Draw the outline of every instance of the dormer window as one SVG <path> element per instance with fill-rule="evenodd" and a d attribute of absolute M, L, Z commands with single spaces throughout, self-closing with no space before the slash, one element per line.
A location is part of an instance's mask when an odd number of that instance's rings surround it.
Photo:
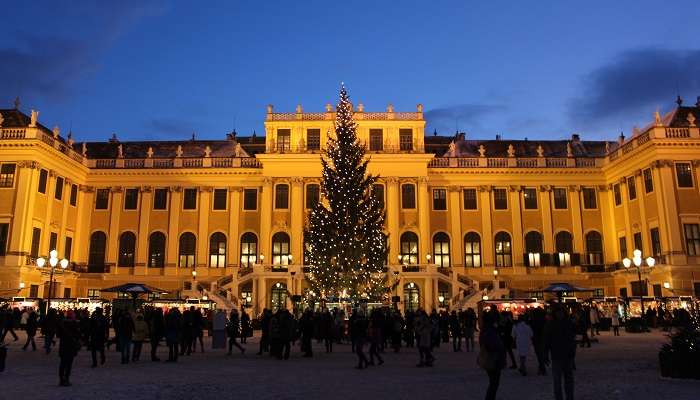
<path fill-rule="evenodd" d="M 383 133 L 382 129 L 370 129 L 369 138 L 369 151 L 383 151 Z"/>
<path fill-rule="evenodd" d="M 282 152 L 287 152 L 291 150 L 291 129 L 278 129 L 277 132 L 277 144 L 276 142 L 277 151 Z"/>
<path fill-rule="evenodd" d="M 308 129 L 307 132 L 307 150 L 313 151 L 314 150 L 320 150 L 320 129 Z"/>
<path fill-rule="evenodd" d="M 399 129 L 399 135 L 400 151 L 413 151 L 413 133 L 412 129 Z"/>

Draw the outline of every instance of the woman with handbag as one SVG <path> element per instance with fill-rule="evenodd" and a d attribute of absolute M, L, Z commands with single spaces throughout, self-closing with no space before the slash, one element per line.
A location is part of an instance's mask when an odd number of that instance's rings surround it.
<path fill-rule="evenodd" d="M 479 337 L 480 351 L 477 358 L 477 362 L 480 367 L 486 371 L 489 379 L 489 384 L 486 394 L 485 400 L 495 400 L 497 391 L 499 386 L 501 371 L 506 366 L 506 351 L 497 328 L 498 322 L 498 316 L 497 312 L 490 311 L 483 314 L 482 319 L 482 329 Z"/>

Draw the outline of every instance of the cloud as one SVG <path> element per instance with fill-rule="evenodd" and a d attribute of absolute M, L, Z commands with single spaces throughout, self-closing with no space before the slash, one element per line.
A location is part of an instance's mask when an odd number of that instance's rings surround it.
<path fill-rule="evenodd" d="M 82 34 L 77 37 L 69 36 L 74 32 L 60 33 L 49 26 L 42 29 L 41 25 L 30 33 L 21 29 L 7 34 L 4 46 L 0 48 L 0 85 L 7 97 L 23 96 L 39 98 L 62 99 L 72 94 L 75 82 L 99 68 L 99 57 L 102 51 L 110 47 L 115 40 L 141 18 L 159 12 L 158 3 L 151 1 L 100 2 L 84 1 L 71 7 L 49 5 L 46 11 L 55 20 L 65 20 L 81 24 Z"/>
<path fill-rule="evenodd" d="M 648 116 L 659 106 L 670 106 L 677 95 L 685 96 L 686 102 L 695 103 L 695 96 L 700 94 L 700 50 L 673 50 L 650 48 L 644 48 L 623 52 L 611 62 L 593 71 L 583 79 L 581 94 L 570 101 L 568 112 L 571 121 L 576 125 L 586 127 L 595 127 L 611 123 L 628 122 L 632 119 Z"/>
<path fill-rule="evenodd" d="M 478 130 L 482 128 L 483 119 L 494 113 L 508 109 L 505 105 L 467 104 L 461 104 L 446 107 L 431 109 L 425 112 L 426 126 L 426 132 L 431 132 L 436 129 L 439 133 L 444 134 L 453 132 L 456 128 L 462 131 Z"/>

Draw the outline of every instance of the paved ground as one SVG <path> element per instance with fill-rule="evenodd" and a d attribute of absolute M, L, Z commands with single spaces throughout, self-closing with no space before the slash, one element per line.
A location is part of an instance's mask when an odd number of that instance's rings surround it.
<path fill-rule="evenodd" d="M 131 399 L 256 399 L 341 399 L 348 396 L 359 399 L 483 399 L 487 381 L 485 373 L 475 365 L 476 353 L 452 353 L 445 345 L 437 351 L 437 360 L 434 368 L 416 368 L 417 354 L 412 350 L 385 354 L 386 364 L 359 371 L 354 369 L 355 359 L 347 345 L 336 346 L 334 354 L 321 353 L 321 347 L 317 344 L 314 359 L 301 358 L 297 347 L 287 362 L 254 355 L 257 348 L 257 339 L 252 339 L 247 346 L 250 354 L 227 357 L 219 350 L 183 357 L 177 364 L 144 362 L 120 366 L 118 353 L 109 351 L 106 366 L 91 370 L 89 352 L 82 349 L 75 363 L 72 381 L 74 386 L 67 388 L 57 386 L 58 355 L 54 352 L 48 356 L 41 352 L 23 352 L 17 342 L 11 343 L 5 372 L 0 373 L 0 399 Z M 657 350 L 665 339 L 660 332 L 650 334 L 613 337 L 604 332 L 599 344 L 590 349 L 581 349 L 577 356 L 576 398 L 596 400 L 635 399 L 697 399 L 700 392 L 700 382 L 661 379 L 658 372 Z M 511 370 L 505 370 L 502 379 L 498 399 L 552 399 L 551 377 L 522 376 Z"/>

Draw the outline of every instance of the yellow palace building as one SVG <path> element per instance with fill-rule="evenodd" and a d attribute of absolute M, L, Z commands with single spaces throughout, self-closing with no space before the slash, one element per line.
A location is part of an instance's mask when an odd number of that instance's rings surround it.
<path fill-rule="evenodd" d="M 700 130 L 696 124 L 700 103 L 684 107 L 681 102 L 667 115 L 654 114 L 649 125 L 615 141 L 589 141 L 573 134 L 569 140 L 469 140 L 463 134 L 449 137 L 426 134 L 422 105 L 412 112 L 395 112 L 390 104 L 384 112 L 366 112 L 360 103 L 354 111 L 359 137 L 371 158 L 370 172 L 382 176 L 376 189 L 384 198 L 390 252 L 387 264 L 388 281 L 405 308 L 461 307 L 483 293 L 493 296 L 529 296 L 551 282 L 566 282 L 594 289 L 597 296 L 630 296 L 645 293 L 656 296 L 700 295 Z M 121 142 L 116 136 L 105 142 L 79 142 L 41 124 L 36 110 L 27 114 L 17 109 L 0 109 L 0 291 L 28 297 L 48 296 L 48 267 L 38 268 L 35 260 L 53 249 L 70 263 L 66 269 L 57 268 L 54 297 L 110 297 L 99 290 L 127 282 L 147 283 L 183 297 L 207 295 L 223 307 L 250 305 L 257 314 L 264 307 L 290 306 L 290 295 L 304 295 L 303 229 L 309 208 L 319 200 L 320 154 L 336 116 L 329 104 L 323 112 L 276 112 L 268 105 L 264 136 L 239 137 L 234 132 L 219 140 Z M 626 269 L 621 263 L 637 249 L 655 261 L 642 263 L 640 284 L 635 266 Z"/>

